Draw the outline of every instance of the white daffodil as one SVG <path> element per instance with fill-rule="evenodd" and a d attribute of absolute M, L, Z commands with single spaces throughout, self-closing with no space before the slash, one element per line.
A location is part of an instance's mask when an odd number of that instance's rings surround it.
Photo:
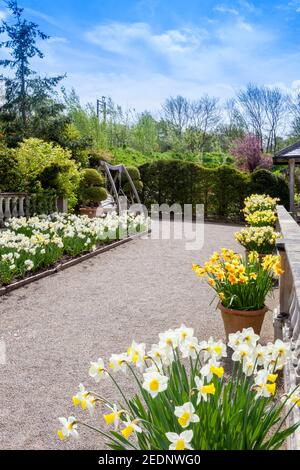
<path fill-rule="evenodd" d="M 151 358 L 156 364 L 166 364 L 168 362 L 169 358 L 169 354 L 164 346 L 162 345 L 153 344 L 150 350 L 147 354 L 147 356 Z"/>
<path fill-rule="evenodd" d="M 167 331 L 159 334 L 160 344 L 160 345 L 169 349 L 174 349 L 178 346 L 179 342 L 179 338 L 177 332 L 171 329 Z"/>
<path fill-rule="evenodd" d="M 249 328 L 243 330 L 240 337 L 242 342 L 243 343 L 247 344 L 250 348 L 255 348 L 260 337 L 256 334 L 255 333 L 252 327 Z"/>
<path fill-rule="evenodd" d="M 227 357 L 227 351 L 226 344 L 225 344 L 220 340 L 216 342 L 212 342 L 211 347 L 212 348 L 211 353 L 214 358 L 218 359 L 218 360 L 222 358 Z"/>
<path fill-rule="evenodd" d="M 88 409 L 89 412 L 91 416 L 93 416 L 95 409 L 96 399 L 87 391 L 83 385 L 84 384 L 80 384 L 79 387 L 79 392 L 75 395 L 72 398 L 73 404 L 76 406 L 80 405 L 83 410 Z"/>
<path fill-rule="evenodd" d="M 228 345 L 231 349 L 236 350 L 238 346 L 240 346 L 242 343 L 241 332 L 235 332 L 237 333 L 233 333 L 229 334 L 228 341 Z"/>
<path fill-rule="evenodd" d="M 174 413 L 177 418 L 178 416 L 178 421 L 181 427 L 185 428 L 189 426 L 190 423 L 195 423 L 200 421 L 199 416 L 195 414 L 195 409 L 192 403 L 188 402 L 184 404 L 185 405 L 175 407 L 175 411 Z"/>
<path fill-rule="evenodd" d="M 275 395 L 276 391 L 276 384 L 277 374 L 270 374 L 268 370 L 263 369 L 259 371 L 258 371 L 254 381 L 254 385 L 253 387 L 256 392 L 256 399 L 261 397 L 265 397 L 268 398 Z"/>
<path fill-rule="evenodd" d="M 134 340 L 131 345 L 128 349 L 127 354 L 130 362 L 134 364 L 137 368 L 143 369 L 145 366 L 145 351 L 146 347 L 144 343 L 137 344 Z"/>
<path fill-rule="evenodd" d="M 143 374 L 144 380 L 143 384 L 143 388 L 149 392 L 154 399 L 158 394 L 158 393 L 162 392 L 166 390 L 168 386 L 168 382 L 169 378 L 163 375 L 158 372 L 148 372 Z"/>
<path fill-rule="evenodd" d="M 192 359 L 196 359 L 200 349 L 197 337 L 190 337 L 181 343 L 179 347 L 183 358 L 191 357 Z"/>
<path fill-rule="evenodd" d="M 277 338 L 275 342 L 272 346 L 272 359 L 277 362 L 280 368 L 282 368 L 291 357 L 291 351 L 290 344 L 284 342 Z"/>
<path fill-rule="evenodd" d="M 89 376 L 93 378 L 97 384 L 98 383 L 99 383 L 101 379 L 106 377 L 108 375 L 104 365 L 104 362 L 100 357 L 97 362 L 91 362 L 91 365 L 89 369 Z"/>
<path fill-rule="evenodd" d="M 216 343 L 212 337 L 210 337 L 208 341 L 204 341 L 200 342 L 199 347 L 200 349 L 203 353 L 203 357 L 205 362 L 209 359 L 213 357 L 217 359 L 228 356 L 227 355 L 226 346 L 222 341 L 217 341 Z"/>
<path fill-rule="evenodd" d="M 127 355 L 128 354 L 123 353 L 121 354 L 112 354 L 109 360 L 109 367 L 113 372 L 117 372 L 122 371 L 120 372 L 126 373 L 127 371 L 127 364 L 129 363 L 129 359 Z"/>
<path fill-rule="evenodd" d="M 256 361 L 257 366 L 262 366 L 268 361 L 269 351 L 266 347 L 259 344 L 254 348 L 253 355 Z"/>
<path fill-rule="evenodd" d="M 132 433 L 142 433 L 142 429 L 138 425 L 139 420 L 135 420 L 131 421 L 132 420 L 127 419 L 127 421 L 122 423 L 125 425 L 125 428 L 121 430 L 121 434 L 128 440 Z"/>
<path fill-rule="evenodd" d="M 209 395 L 214 395 L 216 391 L 215 386 L 213 383 L 205 385 L 203 380 L 202 380 L 197 376 L 196 375 L 195 380 L 196 387 L 198 394 L 197 399 L 197 403 L 198 405 L 201 400 L 207 401 Z"/>
<path fill-rule="evenodd" d="M 220 366 L 220 363 L 218 362 L 213 358 L 208 361 L 208 363 L 203 366 L 200 371 L 201 376 L 206 378 L 206 379 L 209 383 L 212 379 L 214 375 L 218 377 L 218 378 L 222 378 L 224 374 L 224 368 Z"/>
<path fill-rule="evenodd" d="M 246 360 L 250 356 L 251 356 L 252 351 L 247 344 L 243 344 L 243 343 L 238 346 L 237 346 L 232 355 L 232 360 L 235 361 L 242 362 Z"/>
<path fill-rule="evenodd" d="M 76 439 L 80 438 L 79 437 L 77 430 L 76 418 L 72 416 L 68 418 L 60 417 L 59 420 L 62 426 L 62 428 L 58 431 L 58 435 L 62 441 L 71 436 Z"/>
<path fill-rule="evenodd" d="M 112 407 L 108 405 L 107 404 L 108 409 L 109 407 L 110 413 L 104 414 L 103 417 L 105 421 L 107 426 L 110 426 L 111 424 L 115 424 L 114 425 L 115 432 L 118 428 L 120 423 L 120 417 L 123 412 L 124 414 L 124 411 L 122 410 L 118 410 L 117 404 L 116 406 L 115 403 Z"/>
<path fill-rule="evenodd" d="M 193 438 L 193 431 L 191 430 L 187 430 L 189 431 L 185 431 L 180 434 L 172 433 L 173 432 L 166 433 L 167 440 L 168 439 L 171 443 L 170 447 L 169 445 L 169 450 L 184 450 L 186 449 L 193 450 L 192 446 L 190 444 Z"/>
<path fill-rule="evenodd" d="M 247 376 L 252 376 L 255 371 L 255 358 L 252 356 L 247 356 L 245 360 L 243 362 L 243 373 Z"/>
<path fill-rule="evenodd" d="M 179 328 L 175 329 L 175 333 L 178 337 L 179 344 L 180 344 L 189 339 L 193 337 L 194 333 L 194 332 L 193 328 L 189 328 L 182 324 Z"/>
<path fill-rule="evenodd" d="M 291 387 L 287 395 L 282 397 L 282 400 L 286 400 L 286 405 L 290 406 L 294 406 L 300 408 L 300 392 L 299 385 L 297 388 L 293 387 Z M 287 401 L 286 399 L 287 397 Z"/>

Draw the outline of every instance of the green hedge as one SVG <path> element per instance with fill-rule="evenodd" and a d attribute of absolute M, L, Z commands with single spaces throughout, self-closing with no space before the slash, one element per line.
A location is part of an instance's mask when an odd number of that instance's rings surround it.
<path fill-rule="evenodd" d="M 171 205 L 178 202 L 181 206 L 191 203 L 194 207 L 198 204 L 205 204 L 205 217 L 215 217 L 232 220 L 240 219 L 245 197 L 255 192 L 269 194 L 280 198 L 282 204 L 288 205 L 288 186 L 283 179 L 266 170 L 259 170 L 251 174 L 240 171 L 230 165 L 223 165 L 216 168 L 207 168 L 194 163 L 175 160 L 160 160 L 139 167 L 143 184 L 142 198 L 145 205 L 149 207 L 153 204 L 166 204 Z"/>

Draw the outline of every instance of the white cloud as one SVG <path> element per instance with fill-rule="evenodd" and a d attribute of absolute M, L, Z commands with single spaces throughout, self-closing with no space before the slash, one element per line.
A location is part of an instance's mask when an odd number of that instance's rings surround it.
<path fill-rule="evenodd" d="M 6 19 L 7 15 L 7 12 L 3 10 L 0 10 L 0 21 Z"/>
<path fill-rule="evenodd" d="M 237 16 L 239 15 L 239 11 L 237 9 L 233 8 L 227 6 L 222 4 L 223 5 L 218 5 L 213 9 L 216 11 L 220 13 L 230 14 L 233 15 Z"/>
<path fill-rule="evenodd" d="M 158 109 L 161 103 L 170 95 L 181 94 L 194 99 L 205 93 L 226 99 L 234 95 L 235 90 L 251 81 L 263 84 L 273 81 L 289 88 L 300 79 L 300 54 L 283 51 L 277 47 L 277 32 L 235 15 L 231 15 L 227 18 L 213 23 L 206 21 L 205 28 L 186 24 L 180 28 L 158 30 L 144 22 L 127 23 L 109 22 L 97 26 L 75 38 L 76 46 L 63 37 L 58 36 L 38 44 L 45 53 L 45 60 L 34 59 L 33 64 L 34 69 L 49 76 L 67 73 L 66 87 L 75 87 L 82 98 L 82 102 L 94 101 L 101 95 L 110 96 L 117 102 L 126 107 L 135 107 L 138 111 Z"/>

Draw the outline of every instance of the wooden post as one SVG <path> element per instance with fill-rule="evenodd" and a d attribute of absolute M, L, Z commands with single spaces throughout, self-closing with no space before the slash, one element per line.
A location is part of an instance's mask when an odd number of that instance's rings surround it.
<path fill-rule="evenodd" d="M 295 216 L 295 209 L 294 192 L 294 188 L 295 168 L 295 159 L 290 159 L 288 160 L 289 166 L 289 184 L 290 204 L 290 211 L 293 216 L 294 218 Z"/>

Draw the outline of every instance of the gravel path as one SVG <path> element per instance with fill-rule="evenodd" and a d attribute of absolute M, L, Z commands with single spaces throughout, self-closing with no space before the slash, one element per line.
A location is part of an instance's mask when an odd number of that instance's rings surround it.
<path fill-rule="evenodd" d="M 81 381 L 88 387 L 92 385 L 87 373 L 89 362 L 100 357 L 108 358 L 111 353 L 125 351 L 132 339 L 149 344 L 156 342 L 158 333 L 166 329 L 179 326 L 183 322 L 194 327 L 196 336 L 203 339 L 212 335 L 216 338 L 223 338 L 223 325 L 219 314 L 210 303 L 213 298 L 213 293 L 203 280 L 197 279 L 191 269 L 191 263 L 202 262 L 215 250 L 223 246 L 238 249 L 233 238 L 236 226 L 212 224 L 205 224 L 205 247 L 200 251 L 187 251 L 183 240 L 150 240 L 138 239 L 56 275 L 45 279 L 0 298 L 0 339 L 5 341 L 7 349 L 7 365 L 0 367 L 1 374 L 0 393 L 0 449 L 42 449 L 103 448 L 103 442 L 98 436 L 81 429 L 81 438 L 78 443 L 70 441 L 61 444 L 57 438 L 58 416 L 87 416 L 73 408 L 70 398 L 77 390 L 77 386 Z M 101 383 L 101 392 L 113 401 L 120 398 L 108 380 Z M 271 313 L 264 325 L 263 340 L 272 340 Z M 130 391 L 133 385 L 129 378 L 122 378 L 125 388 Z"/>

